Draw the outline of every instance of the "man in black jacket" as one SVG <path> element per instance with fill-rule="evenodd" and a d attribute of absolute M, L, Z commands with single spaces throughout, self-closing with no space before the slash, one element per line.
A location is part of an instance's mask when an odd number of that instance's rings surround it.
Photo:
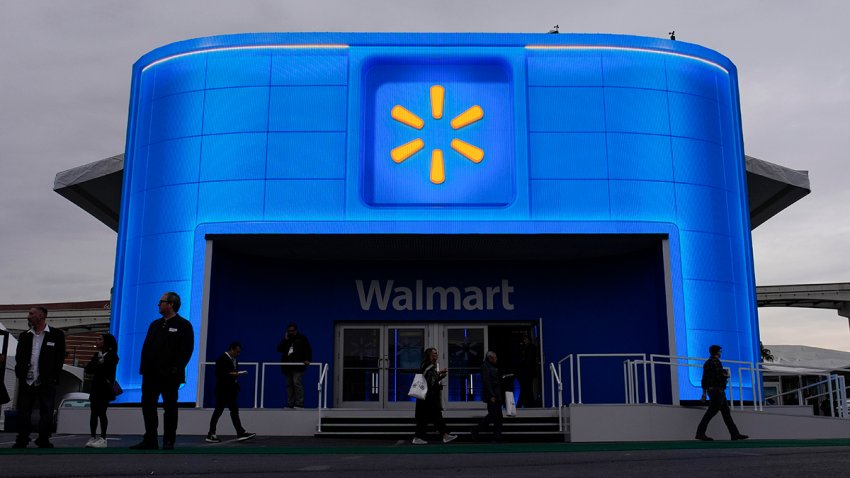
<path fill-rule="evenodd" d="M 307 337 L 299 333 L 296 324 L 292 323 L 287 326 L 287 332 L 285 336 L 277 346 L 277 351 L 281 353 L 281 362 L 290 363 L 298 363 L 303 365 L 287 366 L 282 366 L 283 373 L 286 379 L 287 387 L 287 403 L 290 408 L 303 408 L 304 404 L 304 391 L 302 381 L 303 373 L 312 360 L 312 350 Z"/>
<path fill-rule="evenodd" d="M 19 386 L 17 407 L 18 415 L 18 434 L 12 448 L 26 448 L 30 440 L 31 424 L 33 404 L 38 403 L 40 414 L 36 444 L 39 448 L 53 448 L 50 438 L 52 432 L 56 390 L 65 357 L 65 336 L 61 330 L 51 328 L 46 324 L 47 309 L 43 307 L 32 307 L 29 312 L 27 319 L 31 328 L 19 336 L 16 352 L 16 361 L 15 372 Z"/>
<path fill-rule="evenodd" d="M 217 358 L 215 364 L 216 383 L 215 390 L 216 406 L 212 415 L 208 434 L 205 440 L 210 443 L 218 443 L 222 441 L 216 434 L 217 423 L 226 406 L 230 411 L 230 417 L 237 435 L 237 441 L 243 441 L 252 438 L 257 434 L 247 432 L 242 426 L 239 415 L 238 400 L 239 385 L 238 377 L 245 372 L 238 371 L 238 363 L 237 358 L 241 354 L 242 348 L 240 342 L 232 342 L 228 350 Z"/>
<path fill-rule="evenodd" d="M 194 351 L 194 332 L 190 322 L 178 314 L 181 303 L 180 296 L 174 292 L 166 292 L 160 299 L 158 305 L 161 318 L 153 321 L 149 327 L 141 352 L 140 371 L 142 378 L 142 411 L 144 419 L 145 433 L 143 441 L 129 448 L 140 450 L 158 450 L 157 435 L 158 424 L 157 403 L 161 394 L 162 398 L 164 415 L 163 449 L 170 450 L 174 448 L 178 419 L 178 391 L 180 384 L 185 382 L 185 369 Z"/>
<path fill-rule="evenodd" d="M 710 400 L 709 406 L 698 426 L 695 438 L 704 441 L 710 441 L 714 439 L 705 434 L 710 421 L 719 411 L 730 434 L 732 440 L 741 440 L 749 438 L 739 432 L 731 416 L 730 408 L 727 401 L 725 393 L 728 377 L 728 372 L 723 366 L 720 360 L 722 349 L 719 345 L 711 345 L 709 349 L 710 357 L 704 364 L 702 381 L 701 383 L 703 391 L 701 401 L 705 401 L 707 392 Z"/>
<path fill-rule="evenodd" d="M 501 383 L 501 376 L 497 367 L 497 354 L 491 350 L 486 353 L 486 358 L 481 367 L 482 394 L 481 395 L 482 401 L 487 404 L 487 414 L 476 427 L 471 430 L 472 437 L 477 440 L 481 431 L 488 427 L 489 423 L 493 423 L 493 438 L 495 442 L 500 442 L 502 438 L 501 432 L 503 419 L 502 410 L 503 397 Z"/>

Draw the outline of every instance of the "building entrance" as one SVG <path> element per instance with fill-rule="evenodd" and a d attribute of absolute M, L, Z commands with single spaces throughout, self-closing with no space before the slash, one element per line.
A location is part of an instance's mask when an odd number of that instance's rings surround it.
<path fill-rule="evenodd" d="M 334 406 L 348 408 L 413 409 L 415 401 L 406 395 L 413 378 L 419 370 L 424 348 L 437 347 L 439 368 L 449 368 L 449 374 L 444 381 L 443 404 L 452 409 L 479 407 L 481 390 L 480 367 L 488 350 L 495 350 L 499 357 L 501 370 L 511 385 L 514 365 L 521 359 L 516 352 L 520 348 L 522 334 L 539 340 L 537 324 L 498 325 L 459 323 L 406 324 L 337 324 L 336 329 Z M 539 361 L 535 366 L 539 377 Z"/>

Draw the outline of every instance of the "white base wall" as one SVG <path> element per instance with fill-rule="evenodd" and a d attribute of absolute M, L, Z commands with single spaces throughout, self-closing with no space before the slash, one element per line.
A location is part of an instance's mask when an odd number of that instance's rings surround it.
<path fill-rule="evenodd" d="M 678 407 L 666 405 L 582 405 L 574 404 L 569 406 L 569 422 L 568 441 L 577 442 L 681 441 L 694 439 L 697 426 L 705 412 L 705 408 Z M 806 416 L 796 413 L 759 412 L 748 410 L 732 410 L 732 416 L 740 432 L 754 439 L 811 439 L 850 438 L 850 421 L 828 417 Z M 730 436 L 722 420 L 722 416 L 718 413 L 709 424 L 707 435 L 718 440 L 729 440 Z"/>
<path fill-rule="evenodd" d="M 316 409 L 293 410 L 289 409 L 242 409 L 239 414 L 243 426 L 247 431 L 269 436 L 312 436 L 317 432 L 318 414 Z M 144 435 L 144 423 L 140 407 L 110 407 L 107 412 L 109 421 L 108 435 Z M 178 435 L 207 435 L 213 409 L 181 408 L 178 412 Z M 59 410 L 57 434 L 89 434 L 89 424 L 90 412 L 88 408 L 73 409 L 68 408 Z M 227 436 L 236 434 L 230 419 L 229 412 L 226 408 L 217 425 L 217 434 Z M 163 426 L 162 409 L 159 409 L 159 435 L 162 436 Z"/>

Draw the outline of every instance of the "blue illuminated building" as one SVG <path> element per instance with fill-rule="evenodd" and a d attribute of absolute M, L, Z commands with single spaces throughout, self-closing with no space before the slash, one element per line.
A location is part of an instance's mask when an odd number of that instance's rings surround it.
<path fill-rule="evenodd" d="M 131 402 L 139 400 L 138 359 L 143 339 L 162 293 L 173 289 L 184 297 L 181 312 L 196 327 L 196 351 L 179 398 L 185 402 L 204 401 L 198 363 L 212 360 L 233 340 L 242 341 L 245 361 L 276 362 L 275 347 L 292 321 L 313 343 L 314 361 L 328 363 L 332 406 L 409 407 L 405 393 L 425 346 L 438 346 L 442 361 L 455 371 L 445 393 L 450 407 L 477 402 L 476 373 L 484 350 L 496 349 L 506 370 L 516 366 L 518 337 L 528 333 L 543 353 L 537 383 L 548 388 L 543 368 L 571 353 L 636 353 L 704 357 L 710 344 L 722 344 L 725 358 L 753 362 L 759 354 L 750 230 L 736 68 L 725 56 L 696 45 L 659 39 L 611 35 L 452 34 L 232 34 L 180 42 L 151 51 L 134 64 L 114 288 L 112 328 L 123 350 L 118 379 L 127 391 L 120 399 Z M 622 395 L 622 359 L 587 367 L 587 375 L 600 377 L 599 387 L 588 387 L 585 403 Z M 682 368 L 661 380 L 674 390 L 661 398 L 667 402 L 699 398 L 699 370 Z M 264 401 L 282 405 L 281 378 L 268 373 Z"/>

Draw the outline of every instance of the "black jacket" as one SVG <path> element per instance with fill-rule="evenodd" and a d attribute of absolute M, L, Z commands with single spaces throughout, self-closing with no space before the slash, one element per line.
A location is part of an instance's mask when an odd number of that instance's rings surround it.
<path fill-rule="evenodd" d="M 192 324 L 178 314 L 168 320 L 161 318 L 153 321 L 149 327 L 141 352 L 140 375 L 161 379 L 176 379 L 181 383 L 185 383 L 185 369 L 192 356 L 194 345 L 194 334 Z"/>
<path fill-rule="evenodd" d="M 232 358 L 227 353 L 223 353 L 216 359 L 215 366 L 215 372 L 216 378 L 215 393 L 220 394 L 234 394 L 238 392 L 239 388 L 237 377 L 229 374 L 237 371 L 237 366 Z"/>
<path fill-rule="evenodd" d="M 90 394 L 94 397 L 103 397 L 112 400 L 115 398 L 113 384 L 115 382 L 116 370 L 119 359 L 114 352 L 108 352 L 103 357 L 103 363 L 99 359 L 101 354 L 95 354 L 85 368 L 86 373 L 91 374 L 91 383 Z"/>
<path fill-rule="evenodd" d="M 64 331 L 54 328 L 41 332 L 45 335 L 43 339 L 39 359 L 39 381 L 43 384 L 49 384 L 54 385 L 58 383 L 65 357 L 66 346 Z M 28 372 L 30 365 L 33 343 L 35 335 L 31 329 L 20 334 L 16 350 L 16 357 L 15 374 L 19 381 L 26 382 Z"/>
<path fill-rule="evenodd" d="M 312 361 L 312 350 L 309 341 L 306 336 L 300 333 L 291 338 L 285 338 L 277 345 L 277 351 L 281 353 L 281 362 L 297 362 Z M 303 370 L 307 368 L 303 365 L 299 367 L 292 366 L 288 367 L 284 366 L 281 368 L 285 371 L 290 370 Z M 291 348 L 292 353 L 289 352 Z"/>
<path fill-rule="evenodd" d="M 728 378 L 725 374 L 725 371 L 721 362 L 718 358 L 710 357 L 704 364 L 701 385 L 703 390 L 714 389 L 720 389 L 725 390 Z"/>
<path fill-rule="evenodd" d="M 501 385 L 501 376 L 497 367 L 486 360 L 482 364 L 481 369 L 482 391 L 481 397 L 483 402 L 490 403 L 490 399 L 495 397 L 497 403 L 502 403 L 503 401 Z"/>

